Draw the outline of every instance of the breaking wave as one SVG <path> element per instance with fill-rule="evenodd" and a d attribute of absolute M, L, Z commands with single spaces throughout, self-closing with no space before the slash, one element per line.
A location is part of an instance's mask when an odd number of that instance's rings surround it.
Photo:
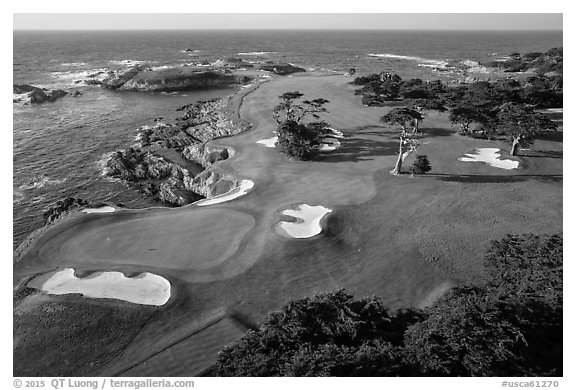
<path fill-rule="evenodd" d="M 24 183 L 18 187 L 21 190 L 28 190 L 38 188 L 42 188 L 46 186 L 62 184 L 67 180 L 66 178 L 62 179 L 50 179 L 47 175 L 41 174 L 43 175 L 33 177 L 29 179 Z"/>
<path fill-rule="evenodd" d="M 414 56 L 409 56 L 401 55 L 386 53 L 371 53 L 366 55 L 370 57 L 382 58 L 386 58 L 400 60 L 405 60 L 418 62 L 418 66 L 436 68 L 444 68 L 448 66 L 448 61 L 444 60 L 440 60 L 430 59 Z"/>

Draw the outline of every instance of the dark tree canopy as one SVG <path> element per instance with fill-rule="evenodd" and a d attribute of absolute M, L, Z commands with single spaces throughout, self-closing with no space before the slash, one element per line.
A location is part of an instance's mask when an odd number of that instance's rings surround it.
<path fill-rule="evenodd" d="M 486 281 L 474 285 L 464 285 L 453 289 L 433 306 L 421 311 L 406 311 L 390 312 L 376 296 L 356 299 L 342 291 L 322 294 L 289 302 L 281 311 L 270 314 L 258 330 L 251 331 L 238 341 L 221 351 L 213 374 L 221 376 L 494 376 L 562 376 L 562 268 L 563 244 L 561 235 L 539 236 L 529 234 L 509 236 L 494 243 L 486 256 Z"/>
<path fill-rule="evenodd" d="M 422 120 L 423 118 L 422 114 L 414 109 L 404 108 L 394 108 L 388 113 L 379 119 L 383 122 L 391 125 L 400 126 L 405 131 L 407 126 L 414 126 L 417 120 Z"/>
<path fill-rule="evenodd" d="M 325 122 L 320 120 L 319 114 L 327 112 L 324 105 L 330 101 L 322 98 L 298 101 L 305 95 L 298 91 L 292 92 L 287 92 L 280 96 L 281 103 L 276 106 L 273 111 L 273 117 L 277 123 L 277 127 L 278 141 L 276 146 L 278 151 L 291 157 L 302 160 L 309 160 L 319 149 L 323 138 L 327 133 L 326 129 L 329 125 Z M 306 122 L 306 118 L 310 116 L 315 120 Z"/>
<path fill-rule="evenodd" d="M 518 146 L 527 146 L 533 143 L 535 137 L 539 132 L 544 131 L 557 130 L 557 125 L 544 115 L 535 111 L 525 104 L 511 103 L 505 103 L 499 109 L 497 117 L 497 129 L 499 133 L 507 136 L 512 144 L 512 148 L 511 155 L 515 155 Z"/>
<path fill-rule="evenodd" d="M 394 375 L 400 374 L 400 362 L 399 349 L 406 326 L 418 319 L 418 313 L 408 311 L 396 313 L 393 318 L 376 297 L 356 299 L 342 291 L 333 293 L 319 294 L 315 296 L 289 302 L 280 312 L 270 314 L 258 331 L 251 331 L 237 343 L 224 349 L 220 354 L 215 373 L 221 376 L 361 376 Z"/>

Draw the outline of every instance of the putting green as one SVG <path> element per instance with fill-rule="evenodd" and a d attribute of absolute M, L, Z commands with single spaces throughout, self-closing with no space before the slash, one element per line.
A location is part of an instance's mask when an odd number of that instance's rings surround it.
<path fill-rule="evenodd" d="M 125 264 L 158 267 L 162 268 L 199 270 L 217 266 L 235 254 L 243 238 L 255 225 L 255 219 L 247 214 L 232 210 L 198 208 L 183 210 L 179 213 L 171 212 L 156 212 L 136 215 L 132 218 L 118 219 L 111 218 L 99 219 L 93 222 L 81 224 L 77 229 L 67 229 L 43 245 L 39 250 L 39 255 L 45 263 L 55 260 L 59 263 L 110 264 Z M 226 237 L 226 244 L 212 238 L 217 236 Z"/>

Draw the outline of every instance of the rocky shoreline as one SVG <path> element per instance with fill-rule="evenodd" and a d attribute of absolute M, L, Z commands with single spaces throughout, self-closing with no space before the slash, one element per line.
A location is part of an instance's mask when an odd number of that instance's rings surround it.
<path fill-rule="evenodd" d="M 129 148 L 115 152 L 106 163 L 106 174 L 123 180 L 130 186 L 158 202 L 173 206 L 183 206 L 205 198 L 211 198 L 225 193 L 238 186 L 239 181 L 228 174 L 211 169 L 213 164 L 231 157 L 234 153 L 233 149 L 207 143 L 213 139 L 237 134 L 248 129 L 248 124 L 234 120 L 232 98 L 228 98 L 198 102 L 178 108 L 183 114 L 172 124 L 160 123 L 142 128 L 138 135 L 139 148 Z M 205 169 L 196 176 L 187 168 L 161 155 L 161 150 L 173 149 L 187 161 Z"/>
<path fill-rule="evenodd" d="M 26 84 L 14 84 L 13 87 L 13 103 L 36 104 L 41 104 L 47 102 L 53 102 L 62 97 L 67 95 L 68 93 L 60 89 L 50 90 Z"/>

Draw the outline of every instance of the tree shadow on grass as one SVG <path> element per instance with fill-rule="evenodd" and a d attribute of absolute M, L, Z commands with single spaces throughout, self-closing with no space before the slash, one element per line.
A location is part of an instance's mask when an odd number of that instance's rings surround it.
<path fill-rule="evenodd" d="M 418 132 L 422 134 L 426 137 L 439 137 L 450 136 L 457 133 L 457 131 L 449 129 L 441 128 L 420 128 Z"/>
<path fill-rule="evenodd" d="M 520 157 L 533 158 L 541 158 L 562 159 L 563 157 L 563 151 L 538 150 L 529 150 L 527 151 L 523 151 Z"/>
<path fill-rule="evenodd" d="M 321 162 L 329 162 L 333 163 L 338 162 L 357 162 L 371 160 L 375 157 L 396 155 L 398 150 L 398 141 L 389 141 L 385 142 L 381 141 L 368 140 L 359 138 L 344 138 L 340 140 L 341 145 L 333 151 L 320 152 L 314 159 L 314 161 Z"/>
<path fill-rule="evenodd" d="M 557 142 L 563 142 L 563 132 L 561 131 L 551 131 L 549 132 L 543 132 L 536 135 L 535 140 L 539 140 Z"/>
<path fill-rule="evenodd" d="M 550 182 L 563 182 L 563 175 L 467 175 L 445 174 L 428 174 L 425 176 L 435 177 L 441 181 L 469 183 L 509 183 L 520 182 L 530 180 L 536 180 Z"/>

